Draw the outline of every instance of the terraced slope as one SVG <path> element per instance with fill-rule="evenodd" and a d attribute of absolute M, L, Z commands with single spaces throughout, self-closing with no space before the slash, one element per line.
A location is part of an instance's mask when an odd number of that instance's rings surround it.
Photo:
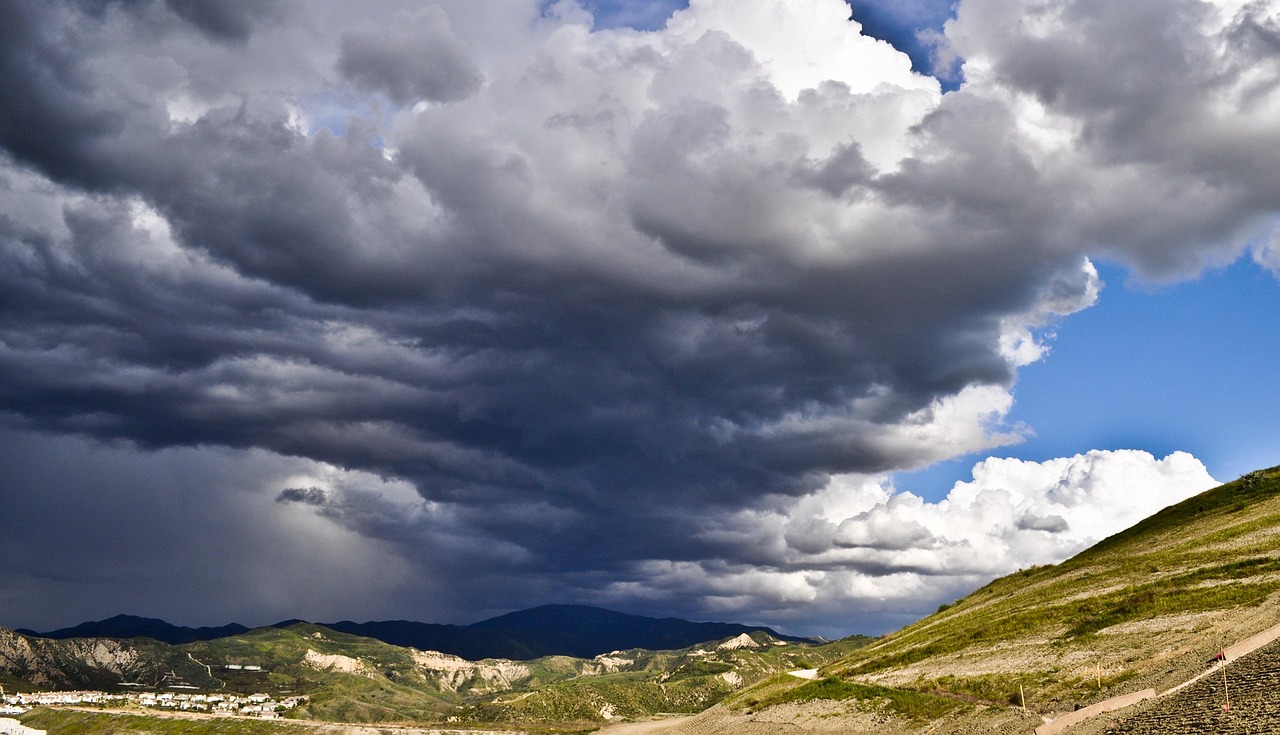
<path fill-rule="evenodd" d="M 760 714 L 771 707 L 806 702 L 856 703 L 858 710 L 887 713 L 907 731 L 964 732 L 974 722 L 1019 709 L 1024 699 L 1033 723 L 1115 696 L 1149 688 L 1164 691 L 1204 670 L 1205 662 L 1221 649 L 1280 621 L 1280 467 L 1253 473 L 1167 509 L 1059 565 L 1029 569 L 997 580 L 953 605 L 822 669 L 823 680 L 809 683 L 773 679 L 727 700 L 728 712 Z"/>
<path fill-rule="evenodd" d="M 1201 733 L 1220 733 L 1226 735 L 1242 735 L 1280 732 L 1280 640 L 1236 661 L 1227 663 L 1225 678 L 1215 673 L 1166 698 L 1145 703 L 1129 711 L 1120 713 L 1090 728 L 1095 732 L 1103 731 L 1124 735 L 1197 735 Z M 1083 726 L 1079 732 L 1084 735 Z"/>

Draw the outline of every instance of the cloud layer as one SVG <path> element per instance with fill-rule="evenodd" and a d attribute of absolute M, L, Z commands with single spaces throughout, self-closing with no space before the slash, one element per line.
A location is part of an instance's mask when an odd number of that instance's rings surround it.
<path fill-rule="evenodd" d="M 0 7 L 0 302 L 0 406 L 17 437 L 74 435 L 149 451 L 242 452 L 300 466 L 299 475 L 255 490 L 272 514 L 304 513 L 388 551 L 432 587 L 461 590 L 440 609 L 497 609 L 589 593 L 644 601 L 651 580 L 696 594 L 689 611 L 776 612 L 783 601 L 871 600 L 904 575 L 943 574 L 952 537 L 911 496 L 891 494 L 844 518 L 799 513 L 851 476 L 872 477 L 1014 442 L 1022 429 L 1003 425 L 1018 368 L 1044 355 L 1039 330 L 1095 301 L 1100 287 L 1090 257 L 1116 258 L 1152 278 L 1184 277 L 1247 252 L 1272 264 L 1271 228 L 1280 205 L 1275 6 L 1268 3 L 1207 3 L 965 0 L 946 29 L 945 51 L 964 60 L 965 85 L 947 94 L 887 44 L 862 36 L 841 0 L 778 3 L 696 0 L 656 31 L 593 30 L 591 14 L 571 1 L 481 0 L 378 4 L 62 0 Z M 1008 559 L 1066 553 L 1100 528 L 1081 506 L 1010 499 Z M 856 575 L 815 587 L 806 575 L 832 567 Z M 213 481 L 200 492 L 226 505 L 235 496 Z M 785 532 L 761 530 L 759 518 L 787 518 Z"/>

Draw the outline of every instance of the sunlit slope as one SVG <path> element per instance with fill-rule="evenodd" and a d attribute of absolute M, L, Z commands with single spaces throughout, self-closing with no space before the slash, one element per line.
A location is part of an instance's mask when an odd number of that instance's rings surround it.
<path fill-rule="evenodd" d="M 895 710 L 914 721 L 943 721 L 1020 706 L 1024 698 L 1030 714 L 1051 714 L 1150 686 L 1161 692 L 1205 670 L 1207 660 L 1223 647 L 1280 622 L 1280 469 L 1275 468 L 1253 473 L 1164 510 L 1059 565 L 1028 569 L 995 581 L 943 610 L 822 669 L 823 680 L 807 684 L 778 676 L 728 701 L 739 712 L 763 710 L 772 704 L 809 700 L 870 701 L 870 706 Z"/>
<path fill-rule="evenodd" d="M 474 702 L 458 711 L 462 719 L 481 722 L 600 722 L 612 719 L 643 719 L 658 713 L 697 714 L 737 691 L 780 672 L 814 668 L 840 659 L 874 639 L 854 637 L 823 645 L 785 644 L 759 632 L 717 644 L 713 643 L 675 651 L 653 652 L 641 650 L 618 652 L 592 659 L 598 670 L 533 687 L 523 687 L 508 694 Z M 754 641 L 754 645 L 741 645 L 744 640 Z"/>
<path fill-rule="evenodd" d="M 781 671 L 816 667 L 839 659 L 871 639 L 855 638 L 824 645 L 780 641 L 761 631 L 674 651 L 621 650 L 587 659 L 555 656 L 526 661 L 495 659 L 470 661 L 451 655 L 396 646 L 302 622 L 287 628 L 264 628 L 216 640 L 173 646 L 145 639 L 38 639 L 0 630 L 0 665 L 11 684 L 49 688 L 91 687 L 122 692 L 121 681 L 156 688 L 179 685 L 188 691 L 266 693 L 279 698 L 306 696 L 306 701 L 287 716 L 350 723 L 411 722 L 598 723 L 617 718 L 641 718 L 664 712 L 697 713 L 743 687 Z"/>
<path fill-rule="evenodd" d="M 603 721 L 614 717 L 644 717 L 660 712 L 699 712 L 740 688 L 779 671 L 820 665 L 840 658 L 868 639 L 853 639 L 823 646 L 785 644 L 760 631 L 724 644 L 713 643 L 676 651 L 623 650 L 587 659 L 555 656 L 527 661 L 492 659 L 474 662 L 439 653 L 403 648 L 302 623 L 284 630 L 268 629 L 183 647 L 232 687 L 283 695 L 304 694 L 310 700 L 295 713 L 299 716 L 341 722 L 428 721 L 452 717 L 462 721 L 519 722 Z M 261 667 L 261 672 L 226 670 L 225 664 Z"/>

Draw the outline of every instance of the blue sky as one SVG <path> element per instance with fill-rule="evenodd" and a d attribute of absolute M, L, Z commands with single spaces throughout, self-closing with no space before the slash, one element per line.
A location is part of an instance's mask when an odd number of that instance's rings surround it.
<path fill-rule="evenodd" d="M 923 73 L 932 72 L 931 47 L 917 35 L 920 30 L 940 30 L 944 22 L 952 16 L 952 3 L 948 0 L 900 0 L 894 3 L 881 0 L 853 0 L 850 4 L 851 16 L 861 23 L 865 34 L 887 41 L 911 57 L 914 69 Z M 680 0 L 590 0 L 584 4 L 595 16 L 598 27 L 606 28 L 626 26 L 645 31 L 662 27 L 673 12 L 688 6 Z"/>
<path fill-rule="evenodd" d="M 1280 286 L 1273 275 L 1248 259 L 1188 281 L 1170 284 L 1143 283 L 1120 265 L 1100 265 L 1099 272 L 1106 285 L 1096 305 L 1062 320 L 1054 329 L 1047 357 L 1022 369 L 1014 393 L 1016 400 L 1007 420 L 1024 424 L 1032 430 L 1026 441 L 996 451 L 997 455 L 1037 461 L 1100 449 L 1142 449 L 1160 457 L 1182 449 L 1200 458 L 1214 477 L 1225 482 L 1247 472 L 1280 463 L 1275 437 L 1280 436 L 1280 391 L 1276 390 L 1275 366 L 1280 365 Z M 914 473 L 897 475 L 897 486 L 935 500 L 942 497 L 957 480 L 966 480 L 977 455 L 966 455 Z"/>

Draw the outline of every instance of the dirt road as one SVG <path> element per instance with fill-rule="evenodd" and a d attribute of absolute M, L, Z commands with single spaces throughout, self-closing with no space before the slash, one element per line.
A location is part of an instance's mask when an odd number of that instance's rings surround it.
<path fill-rule="evenodd" d="M 690 717 L 677 717 L 660 720 L 612 725 L 597 731 L 594 735 L 652 735 L 667 731 L 690 719 Z"/>

